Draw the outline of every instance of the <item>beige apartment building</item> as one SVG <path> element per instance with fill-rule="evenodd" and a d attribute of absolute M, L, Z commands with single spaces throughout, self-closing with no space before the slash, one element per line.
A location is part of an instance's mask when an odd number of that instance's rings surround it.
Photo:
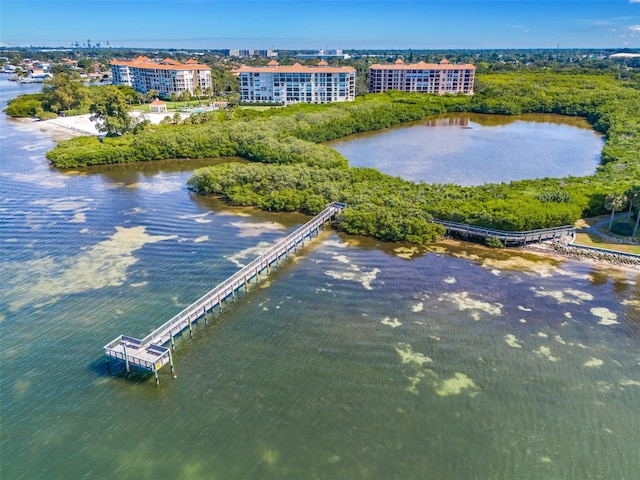
<path fill-rule="evenodd" d="M 240 101 L 245 102 L 277 102 L 286 105 L 299 102 L 308 103 L 323 103 L 347 101 L 355 100 L 355 82 L 356 72 L 355 68 L 345 66 L 331 67 L 323 60 L 319 62 L 317 66 L 304 66 L 298 63 L 288 66 L 281 66 L 273 59 L 267 66 L 243 66 L 237 70 L 240 84 Z"/>
<path fill-rule="evenodd" d="M 199 63 L 192 59 L 188 60 L 184 64 L 173 59 L 167 58 L 159 62 L 155 62 L 144 56 L 139 56 L 132 61 L 111 60 L 112 80 L 113 85 L 127 85 L 133 87 L 137 92 L 145 93 L 150 90 L 155 90 L 162 96 L 168 96 L 174 93 L 181 93 L 188 90 L 192 95 L 196 87 L 200 87 L 202 92 L 206 91 L 212 84 L 210 67 Z"/>
<path fill-rule="evenodd" d="M 476 67 L 471 64 L 451 64 L 445 58 L 437 64 L 430 64 L 423 62 L 412 64 L 405 64 L 400 58 L 393 64 L 375 64 L 370 66 L 370 80 L 369 91 L 373 93 L 384 92 L 388 90 L 396 90 L 408 92 L 417 92 L 443 94 L 456 94 L 460 93 L 473 94 L 473 87 Z"/>

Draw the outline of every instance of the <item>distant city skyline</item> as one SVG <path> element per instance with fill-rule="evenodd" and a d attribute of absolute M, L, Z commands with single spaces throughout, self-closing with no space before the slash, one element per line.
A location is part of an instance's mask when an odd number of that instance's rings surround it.
<path fill-rule="evenodd" d="M 228 49 L 410 49 L 563 48 L 640 48 L 640 0 L 491 0 L 416 0 L 412 1 L 364 0 L 284 1 L 148 0 L 137 1 L 117 0 L 2 0 L 0 7 L 0 43 L 6 45 L 68 46 L 77 41 L 82 46 L 90 39 L 93 45 L 141 48 Z"/>

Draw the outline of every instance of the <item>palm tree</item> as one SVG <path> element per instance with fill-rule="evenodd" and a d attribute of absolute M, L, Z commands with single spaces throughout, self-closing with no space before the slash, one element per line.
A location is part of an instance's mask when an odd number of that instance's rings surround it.
<path fill-rule="evenodd" d="M 211 99 L 214 93 L 214 89 L 210 86 L 211 87 L 207 87 L 205 91 L 205 92 L 208 97 L 210 103 L 211 101 Z"/>
<path fill-rule="evenodd" d="M 625 194 L 629 202 L 628 220 L 630 220 L 633 208 L 637 199 L 640 198 L 640 185 L 635 185 L 626 190 Z"/>
<path fill-rule="evenodd" d="M 626 195 L 622 194 L 613 193 L 606 196 L 604 205 L 607 210 L 611 210 L 611 215 L 609 227 L 610 232 L 612 227 L 615 211 L 619 211 L 623 208 L 626 203 Z"/>
<path fill-rule="evenodd" d="M 159 97 L 159 93 L 157 90 L 151 89 L 146 92 L 146 100 L 150 102 Z"/>
<path fill-rule="evenodd" d="M 23 70 L 22 68 L 18 67 L 15 69 L 15 73 L 18 78 L 25 78 L 29 75 L 29 71 L 27 70 Z"/>
<path fill-rule="evenodd" d="M 637 233 L 639 224 L 640 222 L 640 195 L 637 195 L 631 202 L 633 207 L 637 208 L 636 215 L 636 221 L 632 235 L 632 237 L 635 237 Z"/>
<path fill-rule="evenodd" d="M 191 94 L 188 90 L 184 90 L 181 94 L 181 100 L 184 102 L 186 107 L 186 102 L 189 102 L 191 98 Z"/>
<path fill-rule="evenodd" d="M 177 102 L 179 98 L 179 94 L 176 92 L 172 92 L 171 91 L 170 98 L 173 103 L 174 109 L 178 110 L 177 109 Z"/>

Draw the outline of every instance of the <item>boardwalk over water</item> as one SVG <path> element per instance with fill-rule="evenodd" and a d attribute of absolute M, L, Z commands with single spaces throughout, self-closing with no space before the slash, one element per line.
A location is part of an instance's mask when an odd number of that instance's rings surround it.
<path fill-rule="evenodd" d="M 484 240 L 492 238 L 500 240 L 505 247 L 514 246 L 523 246 L 530 243 L 538 243 L 543 241 L 554 240 L 568 236 L 573 237 L 576 229 L 572 226 L 566 226 L 528 231 L 518 232 L 505 231 L 447 221 L 434 220 L 434 223 L 438 223 L 444 226 L 447 230 L 447 234 L 461 238 L 465 240 Z"/>
<path fill-rule="evenodd" d="M 343 203 L 334 202 L 326 207 L 324 211 L 283 239 L 276 243 L 250 263 L 228 278 L 142 339 L 124 335 L 120 335 L 103 347 L 107 360 L 112 359 L 123 361 L 128 373 L 132 365 L 152 372 L 158 384 L 158 370 L 168 364 L 175 376 L 172 354 L 172 350 L 175 346 L 174 337 L 180 334 L 187 329 L 192 333 L 192 324 L 203 318 L 205 324 L 212 315 L 215 308 L 221 311 L 223 302 L 230 297 L 234 299 L 242 287 L 246 288 L 252 279 L 258 279 L 259 274 L 270 269 L 273 264 L 279 264 L 283 257 L 288 258 L 290 252 L 304 245 L 305 239 L 311 239 L 313 234 L 323 225 L 346 207 Z M 559 238 L 576 233 L 574 227 L 569 226 L 523 232 L 509 232 L 446 221 L 433 221 L 446 227 L 448 234 L 464 238 L 465 240 L 495 238 L 501 240 L 505 246 L 517 246 Z"/>
<path fill-rule="evenodd" d="M 170 344 L 173 349 L 175 345 L 173 338 L 188 328 L 192 333 L 192 324 L 203 318 L 206 323 L 215 308 L 221 310 L 223 301 L 230 297 L 235 298 L 239 289 L 244 286 L 246 288 L 251 280 L 258 277 L 264 270 L 268 271 L 272 264 L 279 264 L 283 257 L 288 258 L 290 252 L 296 250 L 299 245 L 303 247 L 305 239 L 311 239 L 314 232 L 318 232 L 321 226 L 338 214 L 347 205 L 335 202 L 327 206 L 325 210 L 284 239 L 279 241 L 243 268 L 228 278 L 142 339 L 120 335 L 103 347 L 107 360 L 111 358 L 125 362 L 127 373 L 131 365 L 152 371 L 158 384 L 158 370 L 168 363 L 175 374 L 171 349 L 164 345 Z"/>

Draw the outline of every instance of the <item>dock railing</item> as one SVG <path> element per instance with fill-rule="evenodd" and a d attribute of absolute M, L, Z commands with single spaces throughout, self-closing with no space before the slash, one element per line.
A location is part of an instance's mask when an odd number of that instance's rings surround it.
<path fill-rule="evenodd" d="M 529 243 L 558 239 L 567 236 L 573 237 L 575 234 L 575 227 L 569 225 L 558 227 L 517 232 L 500 230 L 471 225 L 439 220 L 434 220 L 434 222 L 443 225 L 447 230 L 448 234 L 462 237 L 466 239 L 471 237 L 484 239 L 493 238 L 503 241 L 505 246 L 519 245 L 523 246 Z"/>
<path fill-rule="evenodd" d="M 247 286 L 251 279 L 258 277 L 261 272 L 269 269 L 272 264 L 279 262 L 283 256 L 288 257 L 289 252 L 296 249 L 298 245 L 304 245 L 305 238 L 309 238 L 323 225 L 346 207 L 343 203 L 334 202 L 308 222 L 283 239 L 274 244 L 247 265 L 228 278 L 140 340 L 122 334 L 103 347 L 106 357 L 125 361 L 128 370 L 130 364 L 151 370 L 156 374 L 156 381 L 158 381 L 157 370 L 167 363 L 173 366 L 170 351 L 164 345 L 170 342 L 174 346 L 174 337 L 189 327 L 191 333 L 192 324 L 202 317 L 207 322 L 207 313 L 212 311 L 216 306 L 221 309 L 223 301 L 232 296 L 243 286 Z"/>
<path fill-rule="evenodd" d="M 347 204 L 335 202 L 330 204 L 318 215 L 286 237 L 274 244 L 247 265 L 206 293 L 142 339 L 120 335 L 103 347 L 105 357 L 125 361 L 127 372 L 131 364 L 152 371 L 158 384 L 158 369 L 169 363 L 173 372 L 172 350 L 164 346 L 171 342 L 171 348 L 175 347 L 174 338 L 188 328 L 192 334 L 192 324 L 203 318 L 206 324 L 210 312 L 216 307 L 221 311 L 223 302 L 230 297 L 234 297 L 241 287 L 247 287 L 251 280 L 258 277 L 265 270 L 269 271 L 270 266 L 279 262 L 283 256 L 288 257 L 290 251 L 295 251 L 298 245 L 304 245 L 305 238 L 311 239 L 313 232 L 317 232 L 321 226 L 343 210 Z M 538 242 L 575 235 L 574 226 L 569 226 L 520 232 L 509 232 L 453 222 L 433 220 L 446 227 L 448 234 L 455 234 L 463 237 L 494 238 L 500 239 L 506 245 L 524 245 L 531 242 Z"/>

